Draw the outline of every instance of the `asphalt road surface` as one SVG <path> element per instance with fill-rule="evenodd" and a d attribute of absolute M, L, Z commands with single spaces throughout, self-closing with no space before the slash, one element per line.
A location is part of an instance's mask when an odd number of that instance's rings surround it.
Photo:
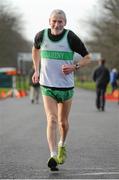
<path fill-rule="evenodd" d="M 58 172 L 50 172 L 47 166 L 47 159 L 49 158 L 49 154 L 47 142 L 46 137 L 46 119 L 42 102 L 42 97 L 39 104 L 31 104 L 29 98 L 27 97 L 19 99 L 15 98 L 11 98 L 4 100 L 0 100 L 0 179 L 119 179 L 119 105 L 115 102 L 107 102 L 106 107 L 106 112 L 101 112 L 97 111 L 95 107 L 95 93 L 93 92 L 76 89 L 72 107 L 70 114 L 70 128 L 69 133 L 67 139 L 67 153 L 68 155 L 67 160 L 64 165 L 61 165 Z"/>

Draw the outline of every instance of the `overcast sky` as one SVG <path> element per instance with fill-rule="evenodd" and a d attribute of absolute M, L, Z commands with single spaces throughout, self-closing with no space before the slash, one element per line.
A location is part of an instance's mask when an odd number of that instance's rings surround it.
<path fill-rule="evenodd" d="M 91 16 L 94 15 L 92 16 L 96 15 L 97 1 L 98 0 L 42 0 L 7 0 L 7 2 L 15 8 L 17 12 L 21 13 L 22 15 L 22 19 L 23 19 L 25 23 L 24 26 L 25 30 L 25 34 L 26 38 L 32 41 L 33 40 L 36 33 L 41 30 L 45 28 L 49 27 L 48 20 L 49 22 L 49 16 L 52 10 L 55 9 L 60 9 L 64 10 L 67 16 L 67 23 L 66 28 L 73 30 L 76 34 L 81 34 L 79 35 L 83 38 L 87 33 L 87 29 L 86 24 L 82 23 Z"/>

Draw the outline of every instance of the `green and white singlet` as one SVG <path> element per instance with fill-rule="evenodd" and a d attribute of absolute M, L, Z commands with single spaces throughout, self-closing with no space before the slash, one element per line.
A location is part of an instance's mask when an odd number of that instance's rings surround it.
<path fill-rule="evenodd" d="M 69 46 L 67 38 L 68 30 L 66 32 L 61 40 L 57 41 L 51 41 L 48 36 L 48 29 L 45 29 L 44 34 L 43 41 L 41 45 L 40 52 L 41 60 L 40 79 L 40 84 L 43 86 L 61 88 L 67 88 L 74 87 L 74 74 L 73 72 L 67 75 L 65 75 L 62 71 L 62 65 L 67 64 L 73 64 L 73 57 L 74 53 Z"/>

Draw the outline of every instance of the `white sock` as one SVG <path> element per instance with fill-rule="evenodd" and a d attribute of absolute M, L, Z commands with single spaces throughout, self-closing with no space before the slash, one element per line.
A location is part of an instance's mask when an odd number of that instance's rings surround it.
<path fill-rule="evenodd" d="M 58 144 L 59 146 L 64 147 L 64 143 L 61 139 Z"/>
<path fill-rule="evenodd" d="M 51 157 L 57 156 L 57 155 L 56 151 L 53 151 L 50 153 Z"/>

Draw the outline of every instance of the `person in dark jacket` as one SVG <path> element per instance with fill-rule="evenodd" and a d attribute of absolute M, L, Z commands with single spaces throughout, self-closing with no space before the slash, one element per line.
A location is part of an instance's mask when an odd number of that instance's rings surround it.
<path fill-rule="evenodd" d="M 105 65 L 106 61 L 105 59 L 101 59 L 99 62 L 99 66 L 95 69 L 93 75 L 93 79 L 96 83 L 96 106 L 98 110 L 100 110 L 104 111 L 105 109 L 105 95 L 107 86 L 110 80 L 110 74 L 109 70 Z"/>

